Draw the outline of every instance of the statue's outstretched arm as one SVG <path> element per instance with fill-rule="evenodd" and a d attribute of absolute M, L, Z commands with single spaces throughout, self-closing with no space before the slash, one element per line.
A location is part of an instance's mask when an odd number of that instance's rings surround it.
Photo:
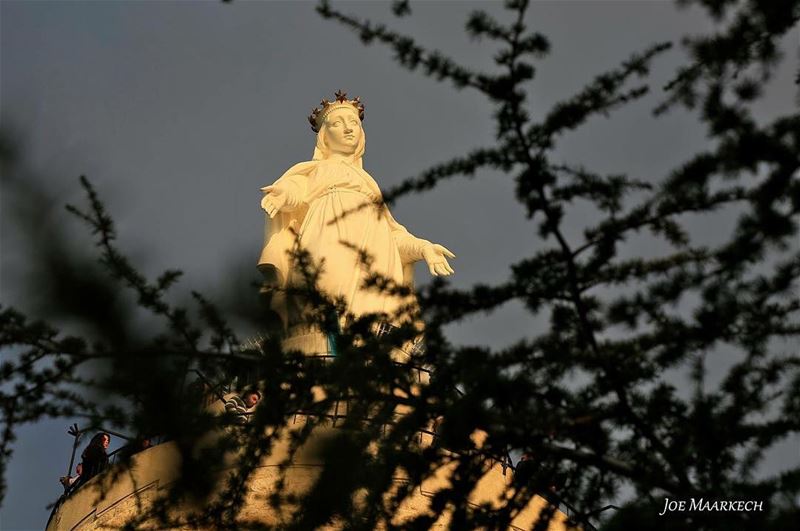
<path fill-rule="evenodd" d="M 278 212 L 283 211 L 289 212 L 300 206 L 304 201 L 306 193 L 306 187 L 307 177 L 300 175 L 289 175 L 281 178 L 272 185 L 261 188 L 261 191 L 265 194 L 261 201 L 261 206 L 272 219 Z"/>
<path fill-rule="evenodd" d="M 395 220 L 387 208 L 385 212 L 392 229 L 392 235 L 398 248 L 403 263 L 412 263 L 424 259 L 428 264 L 430 273 L 435 276 L 450 276 L 454 271 L 446 258 L 456 258 L 453 253 L 440 244 L 434 244 L 427 240 L 415 237 L 403 226 Z"/>

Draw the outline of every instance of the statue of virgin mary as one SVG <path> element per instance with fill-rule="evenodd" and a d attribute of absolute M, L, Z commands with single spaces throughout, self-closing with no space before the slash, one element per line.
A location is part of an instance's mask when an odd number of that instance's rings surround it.
<path fill-rule="evenodd" d="M 317 136 L 313 159 L 293 166 L 271 185 L 262 188 L 261 206 L 267 214 L 264 246 L 258 265 L 260 271 L 278 291 L 303 284 L 306 277 L 294 262 L 292 250 L 298 248 L 308 253 L 318 271 L 317 288 L 329 297 L 345 301 L 347 313 L 357 317 L 367 314 L 383 314 L 391 325 L 408 300 L 364 283 L 369 276 L 377 276 L 397 285 L 411 285 L 413 265 L 416 261 L 425 260 L 432 275 L 449 275 L 454 272 L 446 258 L 456 257 L 444 247 L 413 235 L 394 219 L 382 201 L 381 191 L 372 176 L 363 169 L 362 159 L 365 149 L 365 136 L 362 126 L 364 107 L 358 98 L 349 101 L 345 93 L 338 91 L 334 101 L 322 100 L 321 108 L 314 108 L 309 120 Z M 286 311 L 278 310 L 287 326 L 292 322 Z"/>

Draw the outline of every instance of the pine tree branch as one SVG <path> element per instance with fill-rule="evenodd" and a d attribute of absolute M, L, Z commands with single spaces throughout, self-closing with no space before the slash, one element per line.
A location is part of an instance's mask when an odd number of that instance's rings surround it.
<path fill-rule="evenodd" d="M 174 270 L 168 271 L 161 275 L 155 284 L 149 284 L 146 279 L 133 268 L 129 261 L 116 247 L 113 242 L 117 238 L 113 221 L 107 213 L 94 188 L 85 176 L 81 176 L 81 183 L 89 198 L 89 211 L 85 212 L 71 205 L 67 205 L 67 210 L 87 223 L 98 238 L 96 244 L 102 251 L 101 261 L 114 277 L 122 281 L 137 294 L 139 304 L 157 314 L 165 317 L 173 331 L 177 332 L 191 349 L 196 349 L 201 333 L 190 325 L 187 319 L 186 310 L 182 308 L 173 308 L 163 300 L 164 293 L 177 279 L 182 273 Z"/>
<path fill-rule="evenodd" d="M 483 90 L 485 85 L 480 79 L 488 77 L 476 74 L 437 51 L 429 51 L 419 46 L 412 38 L 389 30 L 383 25 L 372 26 L 368 21 L 364 21 L 354 16 L 346 15 L 339 11 L 332 9 L 328 0 L 320 0 L 316 10 L 323 18 L 334 20 L 346 26 L 359 35 L 366 46 L 376 40 L 390 46 L 395 52 L 395 59 L 403 66 L 412 71 L 418 67 L 422 67 L 426 75 L 441 80 L 447 79 L 452 82 L 454 88 L 459 89 L 467 87 Z"/>

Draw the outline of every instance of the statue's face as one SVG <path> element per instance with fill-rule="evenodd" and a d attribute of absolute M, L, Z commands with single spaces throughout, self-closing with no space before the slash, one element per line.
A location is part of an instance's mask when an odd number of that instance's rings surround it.
<path fill-rule="evenodd" d="M 326 116 L 325 121 L 326 132 L 325 141 L 327 146 L 331 152 L 349 155 L 354 153 L 363 134 L 360 120 L 354 109 L 353 111 L 343 108 L 341 109 L 336 109 Z"/>

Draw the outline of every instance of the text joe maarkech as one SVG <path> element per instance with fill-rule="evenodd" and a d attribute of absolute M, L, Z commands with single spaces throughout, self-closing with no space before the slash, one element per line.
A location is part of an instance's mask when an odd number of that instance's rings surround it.
<path fill-rule="evenodd" d="M 659 514 L 659 517 L 671 512 L 746 512 L 763 511 L 763 501 L 746 500 L 705 500 L 704 498 L 685 500 L 672 500 L 666 497 L 664 507 Z"/>

